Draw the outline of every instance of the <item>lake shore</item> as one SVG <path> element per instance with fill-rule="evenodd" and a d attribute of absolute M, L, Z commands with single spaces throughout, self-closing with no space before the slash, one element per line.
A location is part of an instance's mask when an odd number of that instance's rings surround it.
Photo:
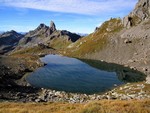
<path fill-rule="evenodd" d="M 62 91 L 58 91 L 41 88 L 36 88 L 32 87 L 25 83 L 21 82 L 18 83 L 24 83 L 22 84 L 17 84 L 16 79 L 17 81 L 23 77 L 22 74 L 24 75 L 26 73 L 31 72 L 35 70 L 39 67 L 44 65 L 42 62 L 37 59 L 31 60 L 34 61 L 32 65 L 25 65 L 28 67 L 24 67 L 24 70 L 20 65 L 20 68 L 18 68 L 19 64 L 18 63 L 24 64 L 24 63 L 28 64 L 28 62 L 23 62 L 24 60 L 13 57 L 5 57 L 1 57 L 1 61 L 4 61 L 0 64 L 2 65 L 1 68 L 4 78 L 1 78 L 1 88 L 0 95 L 1 101 L 5 101 L 22 102 L 61 102 L 78 103 L 82 103 L 91 101 L 96 100 L 101 100 L 106 99 L 110 100 L 110 99 L 114 100 L 118 99 L 123 100 L 138 99 L 149 99 L 150 97 L 150 91 L 145 89 L 149 89 L 150 86 L 144 82 L 138 83 L 127 87 L 127 85 L 122 86 L 122 89 L 121 87 L 117 87 L 114 89 L 105 93 L 99 94 L 88 95 L 86 94 L 69 93 Z M 14 70 L 15 69 L 23 69 L 21 71 L 16 71 L 19 73 L 18 74 L 13 71 L 11 71 L 12 68 L 10 67 L 2 67 L 4 66 L 3 63 L 7 64 L 12 64 L 13 61 L 14 62 L 12 66 Z M 130 92 L 127 93 L 127 89 L 135 89 L 135 92 L 134 90 Z M 7 75 L 12 75 L 11 79 L 7 79 L 8 77 L 11 78 Z M 36 67 L 31 67 L 33 65 Z M 7 61 L 7 63 L 4 62 Z M 36 66 L 35 64 L 36 61 Z M 138 88 L 138 92 L 137 90 Z"/>

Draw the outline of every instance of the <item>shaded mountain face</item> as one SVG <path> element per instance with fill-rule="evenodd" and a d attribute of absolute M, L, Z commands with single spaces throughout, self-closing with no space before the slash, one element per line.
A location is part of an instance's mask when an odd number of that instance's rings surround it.
<path fill-rule="evenodd" d="M 68 36 L 68 40 L 73 41 L 71 42 L 76 42 L 80 37 L 81 39 L 81 36 L 75 33 L 72 33 L 68 31 L 64 30 L 62 30 L 61 33 L 61 35 L 65 35 Z"/>
<path fill-rule="evenodd" d="M 24 47 L 28 47 L 32 46 L 43 43 L 41 44 L 52 46 L 50 45 L 57 46 L 58 44 L 59 43 L 66 43 L 70 42 L 71 43 L 77 41 L 80 37 L 81 39 L 81 36 L 74 33 L 69 32 L 69 31 L 64 30 L 60 31 L 62 30 L 57 30 L 54 22 L 52 20 L 50 23 L 50 27 L 49 27 L 44 24 L 40 24 L 35 30 L 31 31 L 24 36 L 24 38 L 22 38 L 19 42 L 19 46 Z M 56 42 L 58 43 L 55 43 Z"/>
<path fill-rule="evenodd" d="M 23 36 L 22 34 L 17 33 L 17 32 L 12 30 L 12 31 L 5 32 L 1 34 L 0 35 L 0 54 L 2 54 L 6 53 L 6 52 L 11 50 L 17 45 L 19 41 Z"/>

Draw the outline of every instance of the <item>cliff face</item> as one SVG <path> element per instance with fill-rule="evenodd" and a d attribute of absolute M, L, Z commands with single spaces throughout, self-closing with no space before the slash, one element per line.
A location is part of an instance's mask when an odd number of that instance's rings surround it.
<path fill-rule="evenodd" d="M 148 0 L 139 0 L 139 1 L 136 5 L 134 9 L 128 16 L 124 17 L 123 21 L 124 27 L 125 27 L 129 28 L 142 22 L 143 21 L 144 21 L 150 18 L 150 1 Z"/>

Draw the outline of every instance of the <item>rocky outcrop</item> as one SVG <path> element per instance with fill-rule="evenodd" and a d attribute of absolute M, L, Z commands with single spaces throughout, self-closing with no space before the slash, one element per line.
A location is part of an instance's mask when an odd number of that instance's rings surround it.
<path fill-rule="evenodd" d="M 52 21 L 51 20 L 49 31 L 50 32 L 49 35 L 53 33 L 55 30 L 56 32 L 56 27 L 54 22 Z"/>
<path fill-rule="evenodd" d="M 150 1 L 148 0 L 139 0 L 139 1 L 136 5 L 134 10 L 127 16 L 123 18 L 123 21 L 124 27 L 130 28 L 131 27 L 138 24 L 143 21 L 149 18 L 150 16 Z"/>

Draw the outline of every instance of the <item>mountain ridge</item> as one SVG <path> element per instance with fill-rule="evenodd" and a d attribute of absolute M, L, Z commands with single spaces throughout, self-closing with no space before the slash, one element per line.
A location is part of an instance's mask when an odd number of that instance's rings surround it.
<path fill-rule="evenodd" d="M 16 34 L 20 34 L 22 37 L 18 40 L 14 40 L 16 44 L 14 47 L 9 50 L 8 48 L 7 51 L 3 51 L 6 48 L 2 48 L 1 50 L 2 52 L 0 53 L 2 54 L 6 53 L 10 51 L 15 48 L 14 52 L 15 51 L 18 51 L 21 47 L 21 49 L 25 49 L 26 47 L 29 48 L 35 46 L 39 45 L 37 44 L 42 44 L 48 46 L 52 46 L 57 49 L 63 48 L 63 46 L 67 46 L 67 45 L 76 41 L 80 38 L 81 38 L 81 36 L 75 33 L 72 33 L 68 31 L 64 30 L 57 30 L 54 22 L 52 21 L 50 22 L 50 26 L 47 26 L 43 23 L 42 23 L 34 30 L 30 31 L 23 35 L 13 30 L 12 31 L 4 32 L 4 33 L 0 35 L 0 39 L 2 40 L 2 38 L 4 34 L 7 35 L 7 34 L 9 35 L 10 32 L 12 32 L 14 33 L 8 37 L 10 38 L 14 39 L 13 36 L 14 38 Z M 4 40 L 3 38 L 3 42 L 1 41 L 1 44 L 5 45 L 4 41 L 7 42 L 7 38 L 6 36 Z"/>
<path fill-rule="evenodd" d="M 4 32 L 1 34 L 0 35 L 0 54 L 4 54 L 4 53 L 9 51 L 15 48 L 20 40 L 21 40 L 21 37 L 22 39 L 24 35 L 21 34 L 16 32 L 17 31 L 12 30 L 10 31 Z"/>
<path fill-rule="evenodd" d="M 146 78 L 149 78 L 150 74 L 150 45 L 149 47 L 150 39 L 150 9 L 149 0 L 139 0 L 133 11 L 122 19 L 119 18 L 111 19 L 105 22 L 99 27 L 91 34 L 79 40 L 74 44 L 69 46 L 70 47 L 66 49 L 65 55 L 88 59 L 100 60 L 113 63 L 124 65 L 129 67 L 140 71 L 144 73 L 149 77 Z M 150 83 L 150 79 L 146 80 Z M 134 17 L 138 16 L 138 18 Z"/>
<path fill-rule="evenodd" d="M 54 40 L 60 40 L 58 41 L 64 40 L 65 37 L 66 43 L 68 42 L 66 41 L 71 41 L 70 43 L 74 42 L 80 38 L 82 37 L 74 33 L 68 32 L 70 31 L 62 30 L 57 30 L 54 22 L 52 20 L 50 23 L 50 27 L 49 27 L 44 24 L 40 24 L 35 30 L 31 31 L 25 35 L 23 39 L 21 41 L 20 39 L 19 46 L 22 46 L 30 44 L 29 46 L 33 46 L 31 45 L 36 44 L 42 43 L 46 45 L 47 45 L 51 46 L 49 44 Z M 54 45 L 54 44 L 55 43 L 51 44 Z"/>

